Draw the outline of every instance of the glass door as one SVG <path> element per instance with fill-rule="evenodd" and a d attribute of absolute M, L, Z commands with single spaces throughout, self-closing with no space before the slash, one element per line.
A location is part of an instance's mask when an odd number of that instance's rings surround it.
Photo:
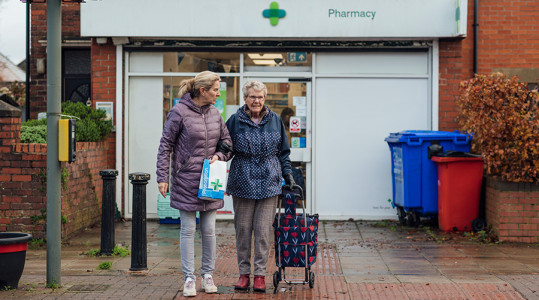
<path fill-rule="evenodd" d="M 303 188 L 305 195 L 307 212 L 311 211 L 311 154 L 312 142 L 311 107 L 311 84 L 310 80 L 302 79 L 276 78 L 261 78 L 245 77 L 244 82 L 251 80 L 257 80 L 263 82 L 266 86 L 268 91 L 265 103 L 269 108 L 280 116 L 286 128 L 288 141 L 291 149 L 290 160 L 291 158 L 294 178 L 297 184 Z"/>

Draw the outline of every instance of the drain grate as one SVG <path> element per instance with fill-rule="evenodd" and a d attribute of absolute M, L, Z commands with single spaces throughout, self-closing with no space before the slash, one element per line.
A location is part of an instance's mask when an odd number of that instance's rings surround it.
<path fill-rule="evenodd" d="M 75 285 L 69 288 L 68 291 L 85 292 L 104 291 L 106 291 L 110 286 L 111 285 L 95 284 L 84 284 L 80 285 Z"/>

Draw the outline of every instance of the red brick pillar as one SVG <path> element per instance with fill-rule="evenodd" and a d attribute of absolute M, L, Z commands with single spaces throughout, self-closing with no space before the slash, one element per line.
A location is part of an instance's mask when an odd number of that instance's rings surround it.
<path fill-rule="evenodd" d="M 96 102 L 109 101 L 114 103 L 114 113 L 116 113 L 117 108 L 116 93 L 116 46 L 113 44 L 111 39 L 108 39 L 106 44 L 97 44 L 96 40 L 92 38 L 91 55 L 91 75 L 92 85 L 91 97 L 93 108 Z M 116 143 L 116 133 L 114 132 L 108 136 L 109 152 L 107 155 L 109 169 L 115 169 L 116 159 L 115 147 Z M 124 120 L 117 120 L 116 116 L 113 116 L 115 126 L 117 122 L 121 122 Z"/>
<path fill-rule="evenodd" d="M 20 140 L 21 110 L 6 103 L 0 100 L 0 191 L 4 190 L 6 184 L 9 185 L 12 179 L 13 172 L 14 170 L 11 165 L 12 146 Z M 8 212 L 11 208 L 10 203 L 14 201 L 19 202 L 20 198 L 15 198 L 10 194 L 2 192 L 0 194 L 0 232 L 7 231 L 9 225 L 11 225 L 11 218 Z"/>
<path fill-rule="evenodd" d="M 0 153 L 11 153 L 12 145 L 20 141 L 21 110 L 6 103 L 0 100 Z"/>

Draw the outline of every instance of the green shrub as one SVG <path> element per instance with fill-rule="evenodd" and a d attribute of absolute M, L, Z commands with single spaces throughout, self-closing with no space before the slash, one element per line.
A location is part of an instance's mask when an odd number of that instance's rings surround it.
<path fill-rule="evenodd" d="M 47 120 L 45 117 L 44 119 L 38 120 L 28 120 L 22 123 L 21 126 L 29 126 L 27 127 L 36 126 L 46 126 L 47 124 Z"/>
<path fill-rule="evenodd" d="M 132 251 L 128 250 L 128 246 L 121 246 L 115 245 L 113 251 L 113 255 L 118 256 L 125 257 L 131 254 L 131 252 Z"/>
<path fill-rule="evenodd" d="M 79 102 L 64 102 L 62 105 L 62 115 L 78 117 L 76 124 L 76 135 L 77 141 L 84 142 L 90 142 L 99 141 L 105 139 L 112 130 L 113 126 L 111 120 L 105 120 L 107 114 L 102 110 L 96 110 Z M 47 133 L 47 122 L 46 118 L 41 120 L 29 120 L 21 124 L 21 143 L 46 143 Z M 70 117 L 61 117 L 65 119 Z"/>
<path fill-rule="evenodd" d="M 47 137 L 47 126 L 45 125 L 38 125 L 28 126 L 23 124 L 22 126 L 21 124 L 21 143 L 46 143 Z"/>
<path fill-rule="evenodd" d="M 110 120 L 105 120 L 107 114 L 102 110 L 96 110 L 80 102 L 62 102 L 62 114 L 81 118 L 77 120 L 76 133 L 77 141 L 99 141 L 105 139 L 112 130 L 113 126 Z"/>
<path fill-rule="evenodd" d="M 81 253 L 81 255 L 86 255 L 92 257 L 100 256 L 101 255 L 100 253 L 100 249 L 89 249 L 91 250 Z"/>
<path fill-rule="evenodd" d="M 112 264 L 112 262 L 105 262 L 107 261 L 103 262 L 98 266 L 98 269 L 103 270 L 109 270 L 111 268 Z"/>
<path fill-rule="evenodd" d="M 42 238 L 36 239 L 37 238 L 33 238 L 32 240 L 28 242 L 28 247 L 33 250 L 40 249 L 46 246 L 46 239 Z"/>
<path fill-rule="evenodd" d="M 83 119 L 81 120 L 77 120 L 76 125 L 76 133 L 77 141 L 97 141 L 101 140 L 101 134 L 100 130 L 98 126 L 94 121 L 87 119 Z"/>

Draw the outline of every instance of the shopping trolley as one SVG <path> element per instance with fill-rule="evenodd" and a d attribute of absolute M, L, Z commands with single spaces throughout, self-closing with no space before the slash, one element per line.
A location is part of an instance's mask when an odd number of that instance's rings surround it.
<path fill-rule="evenodd" d="M 304 284 L 308 283 L 310 288 L 314 288 L 315 276 L 310 267 L 315 263 L 317 252 L 317 242 L 319 218 L 318 214 L 311 215 L 306 213 L 304 196 L 302 188 L 296 185 L 291 191 L 287 186 L 283 186 L 283 191 L 278 200 L 277 212 L 273 223 L 275 243 L 275 259 L 278 270 L 273 275 L 274 293 L 276 293 L 279 284 L 281 280 L 288 284 Z M 305 276 L 304 280 L 294 279 L 287 278 L 285 271 L 287 267 L 300 267 L 305 268 Z M 296 213 L 296 207 L 300 201 L 303 213 Z M 284 213 L 281 212 L 284 207 Z"/>

